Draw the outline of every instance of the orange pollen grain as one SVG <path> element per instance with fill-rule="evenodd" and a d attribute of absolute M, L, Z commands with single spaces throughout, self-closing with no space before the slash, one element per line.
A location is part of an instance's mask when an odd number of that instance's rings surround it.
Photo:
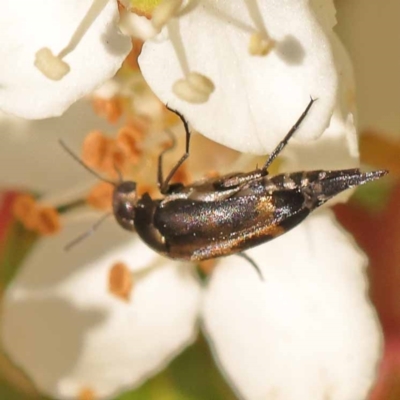
<path fill-rule="evenodd" d="M 98 116 L 105 118 L 108 122 L 113 123 L 117 122 L 123 112 L 123 108 L 122 101 L 119 97 L 113 97 L 109 99 L 102 98 L 98 97 L 94 97 L 92 101 L 92 105 L 95 112 Z"/>
<path fill-rule="evenodd" d="M 51 235 L 56 233 L 60 231 L 61 227 L 60 221 L 60 217 L 58 212 L 55 208 L 51 207 L 42 207 L 38 209 L 36 225 L 36 229 L 40 234 L 45 235 Z"/>
<path fill-rule="evenodd" d="M 116 140 L 119 147 L 124 153 L 132 164 L 137 164 L 139 160 L 141 153 L 140 145 L 143 140 L 144 135 L 140 130 L 132 126 L 125 126 L 118 131 L 117 138 Z"/>
<path fill-rule="evenodd" d="M 78 395 L 78 400 L 95 400 L 96 398 L 95 393 L 93 389 L 87 387 L 82 389 L 81 390 Z"/>
<path fill-rule="evenodd" d="M 36 223 L 37 205 L 36 201 L 33 196 L 26 194 L 20 194 L 15 200 L 13 206 L 13 214 L 16 219 L 23 224 L 26 228 L 30 230 L 34 229 L 35 223 Z"/>
<path fill-rule="evenodd" d="M 127 162 L 127 157 L 119 147 L 115 139 L 108 138 L 99 131 L 92 131 L 85 139 L 83 145 L 82 160 L 90 167 L 100 171 L 113 178 L 118 177 L 119 173 L 117 172 L 123 170 Z"/>
<path fill-rule="evenodd" d="M 104 210 L 110 210 L 112 203 L 112 199 L 114 188 L 113 186 L 106 182 L 100 182 L 93 187 L 90 191 L 86 198 L 87 203 L 91 206 L 97 209 Z"/>
<path fill-rule="evenodd" d="M 111 177 L 115 178 L 119 176 L 119 173 L 123 174 L 122 173 L 128 160 L 126 155 L 119 147 L 115 141 L 110 145 L 108 156 L 105 158 L 101 168 L 104 172 L 108 173 Z"/>
<path fill-rule="evenodd" d="M 95 130 L 89 133 L 86 137 L 83 143 L 82 156 L 82 161 L 92 168 L 100 169 L 100 167 L 105 157 L 109 147 L 110 141 L 102 132 Z"/>
<path fill-rule="evenodd" d="M 109 292 L 120 299 L 127 302 L 130 300 L 133 284 L 133 280 L 131 272 L 128 268 L 124 263 L 118 262 L 113 265 L 109 272 L 109 277 L 108 282 Z"/>

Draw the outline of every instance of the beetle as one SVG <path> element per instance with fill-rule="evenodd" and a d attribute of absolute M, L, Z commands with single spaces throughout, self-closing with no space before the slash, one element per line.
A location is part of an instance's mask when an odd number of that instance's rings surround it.
<path fill-rule="evenodd" d="M 306 108 L 297 121 L 267 159 L 264 165 L 249 172 L 230 173 L 216 178 L 200 180 L 189 185 L 177 184 L 170 184 L 171 179 L 177 170 L 189 156 L 190 132 L 188 123 L 182 114 L 175 110 L 169 109 L 178 115 L 184 126 L 186 137 L 186 146 L 184 154 L 164 180 L 162 162 L 164 153 L 172 148 L 173 144 L 159 155 L 157 179 L 162 198 L 154 199 L 147 193 L 138 198 L 135 181 L 122 181 L 115 185 L 112 204 L 114 216 L 119 225 L 129 231 L 135 231 L 146 244 L 161 255 L 178 260 L 201 261 L 234 254 L 242 255 L 256 268 L 261 277 L 261 273 L 253 261 L 242 252 L 273 239 L 287 232 L 298 225 L 314 210 L 341 192 L 380 178 L 387 174 L 386 170 L 362 172 L 358 169 L 303 171 L 269 177 L 268 168 L 285 147 L 310 110 L 316 99 L 311 98 Z"/>

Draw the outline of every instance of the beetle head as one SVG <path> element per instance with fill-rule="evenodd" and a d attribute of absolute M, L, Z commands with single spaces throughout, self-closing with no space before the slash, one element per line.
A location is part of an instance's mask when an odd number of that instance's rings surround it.
<path fill-rule="evenodd" d="M 124 181 L 116 186 L 113 193 L 113 211 L 115 218 L 120 225 L 125 229 L 131 231 L 135 231 L 135 208 L 137 200 L 136 183 L 132 181 Z"/>

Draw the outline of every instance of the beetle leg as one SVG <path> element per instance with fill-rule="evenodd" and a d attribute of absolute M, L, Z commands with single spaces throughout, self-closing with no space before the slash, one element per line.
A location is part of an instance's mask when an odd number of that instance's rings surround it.
<path fill-rule="evenodd" d="M 253 259 L 245 253 L 243 252 L 242 252 L 234 254 L 236 255 L 243 258 L 244 259 L 250 263 L 255 269 L 259 276 L 262 281 L 264 281 L 264 278 L 260 269 Z"/>
<path fill-rule="evenodd" d="M 172 109 L 166 105 L 167 109 L 175 113 L 181 120 L 184 126 L 186 137 L 186 143 L 185 152 L 167 176 L 165 180 L 163 180 L 162 165 L 162 158 L 165 152 L 170 150 L 174 147 L 176 142 L 175 138 L 173 138 L 173 142 L 172 146 L 164 150 L 160 155 L 158 161 L 158 185 L 159 189 L 162 194 L 167 194 L 169 187 L 169 183 L 175 173 L 178 169 L 189 156 L 189 149 L 191 133 L 190 132 L 188 123 L 184 116 L 179 112 Z"/>
<path fill-rule="evenodd" d="M 269 167 L 274 160 L 284 148 L 286 146 L 293 135 L 297 130 L 308 113 L 311 108 L 313 104 L 317 99 L 310 97 L 310 101 L 306 108 L 297 121 L 292 127 L 281 142 L 277 146 L 271 154 L 264 165 L 262 169 L 263 173 L 267 176 L 267 171 Z"/>
<path fill-rule="evenodd" d="M 163 174 L 163 170 L 162 166 L 163 162 L 163 158 L 164 154 L 171 150 L 175 147 L 176 143 L 176 139 L 172 132 L 168 129 L 165 129 L 166 134 L 167 133 L 171 140 L 171 144 L 167 147 L 159 154 L 158 159 L 158 164 L 157 179 L 159 190 L 163 185 L 164 181 Z"/>

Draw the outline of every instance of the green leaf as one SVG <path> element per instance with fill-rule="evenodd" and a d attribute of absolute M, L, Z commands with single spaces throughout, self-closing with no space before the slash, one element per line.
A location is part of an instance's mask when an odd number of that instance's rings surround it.
<path fill-rule="evenodd" d="M 384 209 L 386 205 L 393 187 L 393 181 L 387 176 L 383 179 L 382 179 L 368 183 L 368 184 L 358 187 L 351 199 L 352 202 L 357 202 L 362 206 L 372 211 L 380 211 Z"/>

